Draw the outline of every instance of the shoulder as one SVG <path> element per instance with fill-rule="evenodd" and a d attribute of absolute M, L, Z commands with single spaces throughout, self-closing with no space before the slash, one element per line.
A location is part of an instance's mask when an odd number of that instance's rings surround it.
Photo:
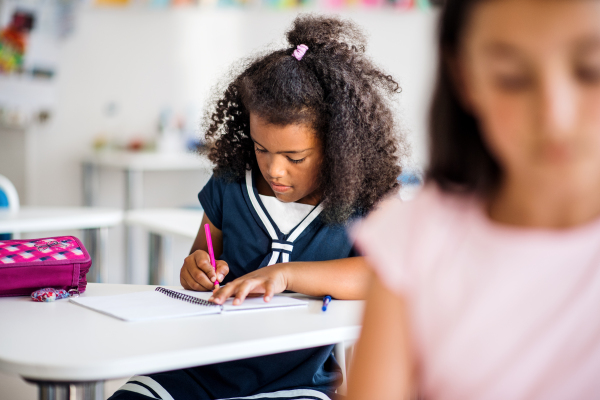
<path fill-rule="evenodd" d="M 241 180 L 231 177 L 224 175 L 218 174 L 220 175 L 213 174 L 203 188 L 199 194 L 200 198 L 215 197 L 213 196 L 219 197 L 223 196 L 224 193 L 232 189 L 239 189 Z"/>
<path fill-rule="evenodd" d="M 362 238 L 366 233 L 387 232 L 397 234 L 407 230 L 407 226 L 417 225 L 421 226 L 433 223 L 437 225 L 441 223 L 450 221 L 470 208 L 471 197 L 449 194 L 442 191 L 434 184 L 427 184 L 411 201 L 403 201 L 397 196 L 391 197 L 386 200 L 366 218 L 357 224 L 353 230 L 355 238 Z"/>
<path fill-rule="evenodd" d="M 238 198 L 242 197 L 239 180 L 231 179 L 226 176 L 213 175 L 199 193 L 198 198 L 207 216 L 214 225 L 221 230 L 223 216 L 223 212 L 227 205 Z"/>
<path fill-rule="evenodd" d="M 407 202 L 395 197 L 385 201 L 364 220 L 354 226 L 351 233 L 358 250 L 368 258 L 369 262 L 384 280 L 388 280 L 392 288 L 398 290 L 406 275 L 414 265 L 422 266 L 435 258 L 436 251 L 440 249 L 438 245 L 445 242 L 454 232 L 472 208 L 473 200 L 470 196 L 456 195 L 441 191 L 436 185 L 427 184 L 413 200 Z"/>

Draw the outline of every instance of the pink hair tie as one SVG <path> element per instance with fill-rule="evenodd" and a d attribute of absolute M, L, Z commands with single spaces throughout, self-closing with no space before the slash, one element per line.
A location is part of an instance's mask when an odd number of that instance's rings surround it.
<path fill-rule="evenodd" d="M 308 46 L 304 45 L 305 44 L 301 44 L 297 46 L 292 55 L 299 61 L 301 60 L 308 49 Z"/>

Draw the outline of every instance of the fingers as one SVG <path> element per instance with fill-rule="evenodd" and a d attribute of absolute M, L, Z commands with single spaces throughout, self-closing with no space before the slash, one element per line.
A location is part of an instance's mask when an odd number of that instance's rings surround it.
<path fill-rule="evenodd" d="M 229 268 L 227 263 L 225 261 L 221 260 L 217 260 L 216 265 L 216 274 L 217 280 L 218 282 L 222 282 L 225 277 L 229 272 Z"/>
<path fill-rule="evenodd" d="M 210 282 L 206 276 L 202 273 L 203 277 L 199 276 L 195 277 L 190 273 L 189 269 L 184 266 L 181 271 L 180 275 L 180 279 L 182 286 L 186 289 L 190 290 L 203 291 L 212 290 L 213 286 L 212 282 Z"/>
<path fill-rule="evenodd" d="M 215 271 L 213 267 L 210 262 L 210 259 L 207 253 L 201 250 L 198 250 L 192 254 L 193 258 L 194 258 L 195 264 L 198 269 L 203 272 L 210 282 L 213 283 L 217 280 L 217 276 Z M 202 274 L 197 273 L 199 277 Z M 195 277 L 197 274 L 191 274 Z"/>
<path fill-rule="evenodd" d="M 238 288 L 237 292 L 233 301 L 233 305 L 241 305 L 250 292 L 254 287 L 254 282 L 251 280 L 247 280 L 240 284 Z"/>
<path fill-rule="evenodd" d="M 237 291 L 237 286 L 241 283 L 238 279 L 214 291 L 212 296 L 208 300 L 217 304 L 222 304 L 231 296 Z"/>
<path fill-rule="evenodd" d="M 200 249 L 186 258 L 180 273 L 180 280 L 183 287 L 187 289 L 202 291 L 212 290 L 216 287 L 219 287 L 219 283 L 218 276 L 210 263 L 209 255 Z M 229 267 L 225 261 L 219 260 L 217 263 L 220 269 L 219 274 L 224 276 L 219 280 L 222 281 L 224 277 L 229 271 Z"/>
<path fill-rule="evenodd" d="M 264 283 L 265 289 L 264 300 L 265 302 L 269 302 L 271 300 L 275 293 L 275 285 L 273 281 L 270 280 Z"/>

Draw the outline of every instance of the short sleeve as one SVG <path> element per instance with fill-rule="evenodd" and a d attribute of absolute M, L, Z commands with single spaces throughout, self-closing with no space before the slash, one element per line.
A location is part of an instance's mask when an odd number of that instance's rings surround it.
<path fill-rule="evenodd" d="M 394 292 L 399 294 L 406 292 L 408 281 L 406 265 L 407 252 L 409 248 L 409 219 L 411 204 L 402 202 L 399 198 L 390 198 L 384 202 L 366 218 L 356 223 L 351 230 L 351 236 L 354 241 L 354 246 L 361 254 L 365 256 L 382 282 Z"/>
<path fill-rule="evenodd" d="M 221 179 L 217 178 L 213 175 L 198 195 L 200 203 L 203 208 L 206 215 L 211 222 L 217 229 L 222 230 L 223 214 L 223 197 L 225 186 L 225 182 Z"/>
<path fill-rule="evenodd" d="M 397 198 L 390 198 L 364 220 L 352 227 L 351 236 L 358 251 L 365 256 L 383 283 L 396 293 L 408 296 L 414 295 L 414 290 L 418 290 L 419 282 L 425 282 L 430 273 L 434 271 L 439 261 L 440 252 L 462 235 L 462 231 L 468 228 L 466 223 L 469 212 L 477 203 L 476 199 L 466 198 L 461 195 L 452 195 L 442 192 L 436 185 L 430 184 L 424 187 L 413 200 L 405 202 Z"/>
<path fill-rule="evenodd" d="M 436 255 L 442 244 L 455 232 L 457 224 L 463 214 L 461 210 L 464 202 L 443 194 L 436 186 L 428 185 L 412 200 L 406 202 L 393 197 L 385 201 L 364 220 L 353 226 L 351 236 L 358 251 L 365 256 L 383 283 L 398 294 L 409 295 L 416 287 L 423 276 L 427 275 L 429 268 L 435 265 Z"/>

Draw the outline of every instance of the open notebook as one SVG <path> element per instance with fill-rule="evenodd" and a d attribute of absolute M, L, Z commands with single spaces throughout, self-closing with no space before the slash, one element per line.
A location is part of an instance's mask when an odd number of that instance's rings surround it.
<path fill-rule="evenodd" d="M 193 316 L 211 314 L 218 314 L 223 312 L 262 309 L 269 308 L 306 306 L 309 302 L 285 296 L 275 296 L 266 304 L 262 296 L 246 298 L 242 305 L 234 306 L 232 297 L 222 305 L 216 305 L 207 301 L 212 292 L 199 292 L 183 290 L 176 291 L 160 287 L 153 291 L 147 291 L 108 296 L 70 298 L 71 302 L 101 313 L 126 321 L 142 321 Z"/>

